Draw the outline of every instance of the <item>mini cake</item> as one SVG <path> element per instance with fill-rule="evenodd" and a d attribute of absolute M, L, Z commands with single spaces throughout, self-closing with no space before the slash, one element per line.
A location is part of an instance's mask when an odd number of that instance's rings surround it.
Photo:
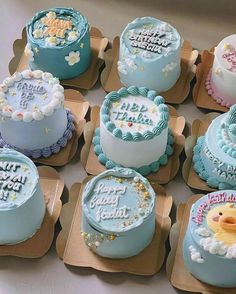
<path fill-rule="evenodd" d="M 136 19 L 127 25 L 120 38 L 120 46 L 118 66 L 118 72 L 122 83 L 126 86 L 130 86 L 135 85 L 139 87 L 146 87 L 150 89 L 155 90 L 159 93 L 169 90 L 174 85 L 178 79 L 181 71 L 180 63 L 181 57 L 180 58 L 182 42 L 181 38 L 177 30 L 167 23 L 151 17 L 143 17 Z"/>
<path fill-rule="evenodd" d="M 236 33 L 223 39 L 215 49 L 214 56 L 214 60 L 212 68 L 209 73 L 206 80 L 206 87 L 208 94 L 212 96 L 217 102 L 223 106 L 229 107 L 236 103 L 236 94 L 235 90 L 236 76 Z"/>
<path fill-rule="evenodd" d="M 104 172 L 90 180 L 87 184 L 84 190 L 82 200 L 82 210 L 83 214 L 81 227 L 82 235 L 87 246 L 92 250 L 99 255 L 110 258 L 127 258 L 138 254 L 152 241 L 155 230 L 155 193 L 147 180 L 133 170 L 125 168 L 116 168 Z"/>
<path fill-rule="evenodd" d="M 39 182 L 39 177 L 37 169 L 31 160 L 22 154 L 14 150 L 2 148 L 4 149 L 0 149 L 0 245 L 5 245 L 19 243 L 33 236 L 41 226 L 45 213 L 45 206 L 44 197 Z"/>
<path fill-rule="evenodd" d="M 38 69 L 52 73 L 56 77 L 63 79 L 68 79 L 79 75 L 86 71 L 90 64 L 91 58 L 90 38 L 89 29 L 89 25 L 86 18 L 77 11 L 72 8 L 51 8 L 51 9 L 39 12 L 35 15 L 27 26 L 27 40 L 28 42 L 25 49 L 25 53 L 29 58 L 29 64 L 31 69 L 34 70 Z"/>
<path fill-rule="evenodd" d="M 202 179 L 207 182 L 208 185 L 213 188 L 223 189 L 236 189 L 236 105 L 231 107 L 228 112 L 219 116 L 213 120 L 204 136 L 199 137 L 196 145 L 193 151 L 193 166 L 195 170 Z"/>
<path fill-rule="evenodd" d="M 168 157 L 173 151 L 172 147 L 173 139 L 171 132 L 168 128 L 169 113 L 168 108 L 164 103 L 163 97 L 157 96 L 155 91 L 147 89 L 143 87 L 139 88 L 132 86 L 128 88 L 122 88 L 117 92 L 111 92 L 106 96 L 101 108 L 100 115 L 100 127 L 95 131 L 95 135 L 93 139 L 94 150 L 98 157 L 99 161 L 108 168 L 112 168 L 116 166 L 120 166 L 132 168 L 145 175 L 151 172 L 155 172 L 159 170 L 160 165 L 164 165 L 168 162 Z"/>
<path fill-rule="evenodd" d="M 187 231 L 183 243 L 183 252 L 184 262 L 188 270 L 198 279 L 206 283 L 219 287 L 236 287 L 236 273 L 235 269 L 236 265 L 236 191 L 230 190 L 226 190 L 224 191 L 211 193 L 204 196 L 194 203 L 191 209 Z"/>
<path fill-rule="evenodd" d="M 44 73 L 39 70 L 34 71 L 26 70 L 20 73 L 16 72 L 13 76 L 6 78 L 0 86 L 0 146 L 12 148 L 34 158 L 42 156 L 47 157 L 54 153 L 59 152 L 61 147 L 64 147 L 72 136 L 74 128 L 73 117 L 70 111 L 64 108 L 64 89 L 59 83 L 58 79 L 54 78 L 50 73 Z"/>

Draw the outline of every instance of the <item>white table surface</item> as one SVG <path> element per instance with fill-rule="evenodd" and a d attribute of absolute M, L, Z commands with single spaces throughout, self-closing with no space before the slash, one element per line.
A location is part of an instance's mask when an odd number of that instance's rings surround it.
<path fill-rule="evenodd" d="M 88 19 L 91 25 L 97 27 L 111 40 L 122 32 L 127 23 L 140 16 L 153 16 L 166 21 L 176 27 L 183 38 L 191 42 L 194 48 L 205 49 L 210 48 L 219 42 L 222 38 L 235 32 L 235 19 L 236 1 L 207 1 L 203 0 L 195 1 L 180 0 L 176 1 L 167 0 L 163 1 L 131 0 L 114 0 L 60 1 L 44 0 L 40 1 L 20 0 L 0 0 L 0 54 L 1 58 L 0 67 L 0 82 L 8 75 L 8 63 L 13 56 L 12 45 L 15 39 L 20 38 L 22 29 L 36 12 L 54 6 L 62 6 L 73 7 L 82 12 Z M 151 277 L 141 277 L 123 273 L 115 274 L 105 273 L 94 270 L 68 267 L 56 256 L 55 241 L 49 252 L 42 258 L 34 260 L 11 257 L 0 257 L 0 293 L 36 293 L 111 293 L 115 294 L 120 293 L 164 293 L 168 294 L 179 293 L 185 293 L 173 288 L 166 277 L 164 264 L 159 273 Z M 175 216 L 176 205 L 187 200 L 194 193 L 185 184 L 179 171 L 177 177 L 164 187 L 173 196 L 174 200 L 173 216 Z M 74 182 L 82 181 L 86 174 L 81 165 L 78 157 L 72 163 L 58 170 L 65 181 L 65 184 L 68 190 Z M 191 102 L 191 94 L 187 101 L 176 107 L 179 114 L 185 116 L 187 123 L 185 130 L 185 135 L 189 135 L 190 125 L 193 120 L 202 116 L 207 112 L 200 110 Z M 93 89 L 85 93 L 85 97 L 92 105 L 101 104 L 105 93 L 98 82 Z"/>

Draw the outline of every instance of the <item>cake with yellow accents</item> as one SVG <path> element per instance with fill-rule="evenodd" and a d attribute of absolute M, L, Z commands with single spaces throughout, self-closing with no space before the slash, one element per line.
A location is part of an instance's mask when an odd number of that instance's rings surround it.
<path fill-rule="evenodd" d="M 154 191 L 147 180 L 135 171 L 127 168 L 116 168 L 105 171 L 88 182 L 83 192 L 82 201 L 82 217 L 81 232 L 87 246 L 94 252 L 99 255 L 110 258 L 127 258 L 139 254 L 152 241 L 155 230 L 155 200 L 156 196 Z"/>
<path fill-rule="evenodd" d="M 232 190 L 224 190 L 211 193 L 204 196 L 194 203 L 191 209 L 190 214 L 188 227 L 185 236 L 183 244 L 183 255 L 185 264 L 189 271 L 198 279 L 206 283 L 219 287 L 236 287 L 236 274 L 235 270 L 236 262 L 236 191 Z"/>
<path fill-rule="evenodd" d="M 5 148 L 1 148 L 0 151 L 0 245 L 10 245 L 18 243 L 28 239 L 34 235 L 41 226 L 45 213 L 45 207 L 44 196 L 40 186 L 38 172 L 36 167 L 30 159 L 17 151 Z"/>
<path fill-rule="evenodd" d="M 80 13 L 72 8 L 56 7 L 58 8 L 52 8 L 37 13 L 28 24 L 26 29 L 28 42 L 25 49 L 25 53 L 29 60 L 29 65 L 32 70 L 36 70 L 38 69 L 52 73 L 56 77 L 63 79 L 69 79 L 80 75 L 87 70 L 91 61 L 91 55 L 89 25 L 87 19 Z"/>
<path fill-rule="evenodd" d="M 218 103 L 229 108 L 232 104 L 233 106 L 236 102 L 236 94 L 235 90 L 236 76 L 236 33 L 223 39 L 218 45 L 215 49 L 214 54 L 214 60 L 213 65 L 208 75 L 205 83 L 206 85 L 206 89 L 209 95 L 213 97 L 216 101 Z"/>
<path fill-rule="evenodd" d="M 169 113 L 168 107 L 165 103 L 163 97 L 157 95 L 155 91 L 142 87 L 132 86 L 128 88 L 122 88 L 116 92 L 111 92 L 106 96 L 101 108 L 100 115 L 100 127 L 95 131 L 95 135 L 93 139 L 94 150 L 97 155 L 100 162 L 108 168 L 112 168 L 116 166 L 128 167 L 136 170 L 143 175 L 158 171 L 161 165 L 167 164 L 168 158 L 173 152 L 172 143 L 173 145 L 173 137 L 168 127 Z"/>
<path fill-rule="evenodd" d="M 74 128 L 74 119 L 70 110 L 64 107 L 64 88 L 59 84 L 59 80 L 53 77 L 51 73 L 43 72 L 39 70 L 33 71 L 29 70 L 25 70 L 21 72 L 16 72 L 13 76 L 6 78 L 0 86 L 0 146 L 16 149 L 26 155 L 35 158 L 42 157 L 48 157 L 52 154 L 59 152 L 61 148 L 66 146 L 68 141 L 71 139 Z"/>

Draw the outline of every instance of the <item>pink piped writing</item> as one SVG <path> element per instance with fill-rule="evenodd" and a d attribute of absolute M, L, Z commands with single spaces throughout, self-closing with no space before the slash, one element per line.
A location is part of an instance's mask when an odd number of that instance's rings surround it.
<path fill-rule="evenodd" d="M 234 51 L 232 52 L 223 54 L 222 57 L 223 59 L 227 59 L 225 60 L 229 63 L 230 67 L 231 68 L 227 68 L 230 70 L 234 72 L 236 72 L 236 51 Z"/>

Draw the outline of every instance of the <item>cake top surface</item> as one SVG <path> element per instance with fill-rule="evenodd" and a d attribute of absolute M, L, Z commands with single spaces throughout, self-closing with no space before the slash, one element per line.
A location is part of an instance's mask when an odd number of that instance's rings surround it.
<path fill-rule="evenodd" d="M 167 128 L 169 117 L 169 112 L 168 108 L 165 104 L 163 97 L 157 96 L 155 91 L 150 91 L 144 87 L 140 88 L 132 86 L 128 88 L 122 88 L 116 92 L 111 92 L 106 96 L 101 109 L 101 119 L 107 130 L 113 134 L 113 135 L 126 141 L 139 141 L 152 139 L 155 136 L 159 135 L 163 129 Z"/>
<path fill-rule="evenodd" d="M 70 45 L 78 40 L 82 38 L 89 28 L 87 20 L 84 16 L 77 11 L 72 8 L 67 8 L 60 7 L 56 8 L 53 8 L 39 12 L 33 17 L 31 21 L 27 26 L 28 37 L 32 42 L 41 46 L 41 47 L 62 48 Z"/>
<path fill-rule="evenodd" d="M 18 152 L 14 150 L 5 148 L 1 148 L 0 151 L 0 211 L 8 210 L 16 208 L 20 206 L 26 202 L 32 195 L 35 189 L 39 179 L 37 169 L 33 162 L 29 158 Z"/>
<path fill-rule="evenodd" d="M 177 49 L 181 46 L 181 38 L 179 34 L 176 29 L 167 23 L 152 17 L 143 17 L 141 18 L 137 18 L 126 26 L 121 36 L 121 43 L 124 44 L 128 51 L 127 53 L 147 59 L 157 59 L 163 56 L 168 56 L 173 51 Z M 126 52 L 123 52 L 124 56 L 125 57 Z M 122 50 L 124 49 L 122 46 Z"/>
<path fill-rule="evenodd" d="M 83 193 L 83 210 L 84 214 L 87 219 L 89 224 L 99 232 L 104 233 L 119 233 L 127 231 L 141 225 L 150 215 L 152 213 L 155 206 L 155 193 L 147 180 L 138 173 L 133 170 L 126 168 L 114 168 L 106 171 L 95 177 L 87 183 Z"/>
<path fill-rule="evenodd" d="M 226 69 L 234 74 L 236 74 L 236 34 L 235 34 L 228 36 L 221 41 L 215 49 L 215 55 L 222 67 Z"/>
<path fill-rule="evenodd" d="M 232 190 L 223 190 L 210 193 L 201 198 L 192 205 L 190 217 L 190 228 L 192 236 L 197 243 L 207 251 L 214 254 L 231 259 L 232 258 L 236 258 L 236 191 Z"/>
<path fill-rule="evenodd" d="M 64 105 L 64 88 L 59 84 L 59 80 L 53 77 L 51 73 L 43 72 L 39 70 L 33 71 L 29 70 L 25 70 L 21 72 L 16 72 L 13 76 L 6 78 L 0 86 L 0 114 L 3 120 L 7 118 L 10 118 L 17 121 L 31 122 L 33 120 L 41 120 L 45 116 L 50 116 L 54 111 L 56 109 Z"/>

